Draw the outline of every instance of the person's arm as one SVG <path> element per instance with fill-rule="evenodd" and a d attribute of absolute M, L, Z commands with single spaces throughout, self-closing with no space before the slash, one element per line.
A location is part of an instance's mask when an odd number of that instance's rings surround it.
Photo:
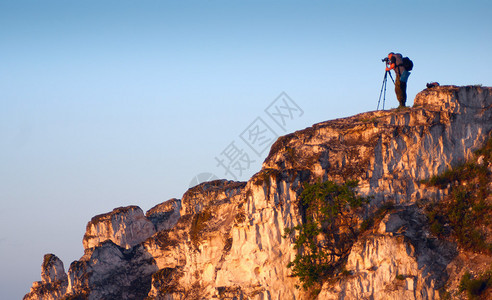
<path fill-rule="evenodd" d="M 397 64 L 393 63 L 389 65 L 389 68 L 387 65 L 386 70 L 387 71 L 393 70 L 396 66 L 396 65 Z"/>
<path fill-rule="evenodd" d="M 389 68 L 387 65 L 386 70 L 387 71 L 394 70 L 396 67 L 396 58 L 394 54 L 390 59 L 391 64 L 389 64 Z"/>

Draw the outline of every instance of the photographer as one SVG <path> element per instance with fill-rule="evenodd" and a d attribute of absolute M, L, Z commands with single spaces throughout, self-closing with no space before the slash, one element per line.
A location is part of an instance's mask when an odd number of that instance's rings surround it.
<path fill-rule="evenodd" d="M 399 107 L 405 107 L 407 95 L 406 94 L 407 81 L 410 74 L 410 70 L 412 69 L 413 65 L 410 60 L 411 66 L 403 60 L 409 59 L 407 58 L 404 59 L 400 53 L 394 53 L 392 52 L 388 54 L 388 57 L 383 59 L 383 62 L 386 62 L 386 72 L 393 70 L 396 76 L 395 85 L 395 90 L 396 96 L 400 104 Z"/>

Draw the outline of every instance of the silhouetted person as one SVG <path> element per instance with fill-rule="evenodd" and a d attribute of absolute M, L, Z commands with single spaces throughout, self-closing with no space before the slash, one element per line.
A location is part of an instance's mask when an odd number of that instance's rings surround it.
<path fill-rule="evenodd" d="M 394 53 L 392 52 L 388 54 L 388 64 L 385 71 L 393 70 L 396 76 L 395 85 L 395 90 L 396 96 L 399 102 L 399 107 L 405 107 L 407 95 L 406 96 L 407 81 L 410 74 L 410 70 L 413 68 L 413 64 L 408 58 L 404 58 L 410 61 L 411 65 L 404 63 L 404 59 L 400 53 Z"/>

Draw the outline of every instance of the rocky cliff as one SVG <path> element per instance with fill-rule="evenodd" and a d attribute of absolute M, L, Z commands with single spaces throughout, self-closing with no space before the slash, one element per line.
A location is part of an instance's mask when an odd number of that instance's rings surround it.
<path fill-rule="evenodd" d="M 144 215 L 140 208 L 133 206 L 116 209 L 109 213 L 95 217 L 89 222 L 83 241 L 85 254 L 71 265 L 66 275 L 61 262 L 53 255 L 46 255 L 42 267 L 42 282 L 36 282 L 24 299 L 317 299 L 436 299 L 450 297 L 465 297 L 466 293 L 459 293 L 460 278 L 467 272 L 474 279 L 490 271 L 491 252 L 462 246 L 445 223 L 443 231 L 430 230 L 431 219 L 441 215 L 429 213 L 429 205 L 449 201 L 453 185 L 474 184 L 473 179 L 461 182 L 459 178 L 446 185 L 432 185 L 424 181 L 468 161 L 479 162 L 486 170 L 486 192 L 481 194 L 482 211 L 488 211 L 490 203 L 490 156 L 478 156 L 476 150 L 484 147 L 492 129 L 492 88 L 473 86 L 443 86 L 424 90 L 417 95 L 412 108 L 370 112 L 351 117 L 324 122 L 279 138 L 273 146 L 260 171 L 247 182 L 219 180 L 201 184 L 186 191 L 181 200 L 173 199 L 158 205 Z M 320 277 L 316 288 L 301 289 L 299 280 L 287 266 L 302 250 L 294 247 L 295 235 L 285 235 L 284 230 L 306 222 L 305 208 L 299 200 L 306 183 L 334 181 L 340 183 L 348 180 L 358 180 L 358 194 L 370 199 L 357 218 L 360 229 L 348 252 L 340 260 L 339 268 L 329 275 Z M 481 239 L 487 244 L 490 240 L 490 224 L 483 218 Z M 486 282 L 479 290 L 480 296 L 488 293 Z"/>

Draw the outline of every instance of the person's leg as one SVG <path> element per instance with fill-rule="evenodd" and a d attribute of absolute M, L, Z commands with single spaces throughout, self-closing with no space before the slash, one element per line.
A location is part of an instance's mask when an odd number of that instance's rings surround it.
<path fill-rule="evenodd" d="M 395 90 L 396 96 L 400 104 L 400 108 L 402 106 L 405 106 L 406 100 L 406 83 L 402 82 L 401 82 L 399 77 L 397 77 L 395 81 Z"/>
<path fill-rule="evenodd" d="M 406 102 L 407 96 L 406 92 L 407 84 L 406 82 L 400 81 L 400 86 L 402 94 L 402 100 L 398 102 L 400 102 L 400 106 L 406 106 Z"/>

